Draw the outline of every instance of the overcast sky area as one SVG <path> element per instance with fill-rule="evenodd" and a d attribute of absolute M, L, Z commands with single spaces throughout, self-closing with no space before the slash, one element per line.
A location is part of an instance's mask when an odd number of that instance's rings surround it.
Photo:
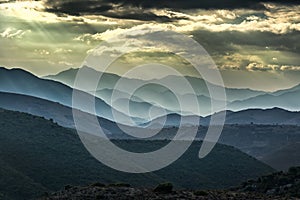
<path fill-rule="evenodd" d="M 25 1 L 12 1 L 0 0 L 0 65 L 9 68 L 19 67 L 29 71 L 39 76 L 54 74 L 67 69 L 80 67 L 88 53 L 103 41 L 123 32 L 137 28 L 158 28 L 166 30 L 170 30 L 190 36 L 203 46 L 211 56 L 220 70 L 227 87 L 247 88 L 270 91 L 291 87 L 300 83 L 300 1 L 268 0 L 263 2 L 256 0 L 164 0 L 157 1 L 153 0 L 63 0 Z M 118 64 L 120 69 L 134 63 L 138 63 L 137 58 L 147 61 L 153 59 L 164 60 L 165 54 L 160 54 L 152 51 L 150 55 L 135 54 L 124 57 Z M 168 65 L 178 65 L 178 60 L 169 58 Z M 189 71 L 187 67 L 186 75 L 192 75 L 194 71 Z M 185 67 L 184 63 L 181 67 Z"/>

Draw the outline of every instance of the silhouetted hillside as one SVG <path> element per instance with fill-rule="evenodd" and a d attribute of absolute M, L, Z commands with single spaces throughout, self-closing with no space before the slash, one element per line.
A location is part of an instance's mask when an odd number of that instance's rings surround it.
<path fill-rule="evenodd" d="M 19 94 L 36 97 L 50 101 L 59 103 L 66 106 L 70 107 L 74 107 L 87 112 L 91 112 L 90 109 L 86 108 L 86 104 L 91 103 L 93 106 L 95 103 L 95 109 L 98 116 L 111 120 L 114 119 L 112 114 L 113 110 L 122 118 L 129 118 L 125 114 L 113 109 L 110 105 L 106 104 L 104 101 L 89 94 L 81 91 L 77 91 L 80 98 L 84 98 L 85 102 L 84 103 L 80 102 L 74 106 L 74 102 L 72 101 L 73 89 L 59 82 L 51 80 L 47 80 L 39 78 L 30 73 L 20 69 L 8 69 L 0 67 L 0 91 L 2 92 Z M 140 119 L 136 118 L 137 122 Z"/>
<path fill-rule="evenodd" d="M 20 199 L 32 197 L 43 190 L 48 191 L 59 190 L 65 185 L 69 184 L 76 185 L 86 185 L 92 182 L 102 182 L 106 183 L 121 182 L 131 183 L 134 186 L 139 186 L 152 187 L 158 183 L 168 181 L 174 183 L 176 188 L 224 188 L 236 185 L 248 179 L 272 172 L 273 169 L 249 156 L 234 148 L 223 145 L 217 145 L 213 151 L 205 158 L 201 160 L 198 157 L 198 152 L 202 142 L 194 142 L 187 152 L 177 161 L 170 166 L 154 173 L 140 174 L 129 174 L 115 171 L 103 165 L 93 158 L 86 150 L 73 130 L 61 127 L 51 121 L 47 120 L 43 118 L 17 112 L 2 110 L 0 112 L 1 131 L 0 138 L 0 159 L 4 164 L 0 166 L 2 172 L 0 193 L 15 199 Z M 126 140 L 115 140 L 114 142 L 118 145 L 135 152 L 143 152 L 160 148 L 165 145 L 168 141 L 148 141 Z M 19 188 L 17 193 L 15 188 Z"/>

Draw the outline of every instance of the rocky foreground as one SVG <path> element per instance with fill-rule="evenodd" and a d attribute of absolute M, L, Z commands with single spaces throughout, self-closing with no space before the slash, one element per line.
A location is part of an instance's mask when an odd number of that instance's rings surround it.
<path fill-rule="evenodd" d="M 64 190 L 48 195 L 47 194 L 39 200 L 83 200 L 81 199 L 90 200 L 102 199 L 109 200 L 156 200 L 171 199 L 194 200 L 247 200 L 289 200 L 296 199 L 298 198 L 284 197 L 278 197 L 271 195 L 259 194 L 259 193 L 224 191 L 192 191 L 186 190 L 168 191 L 153 189 L 155 190 L 147 189 L 142 189 L 134 188 L 126 186 L 104 186 L 90 185 L 92 186 L 81 187 L 77 187 L 67 186 Z"/>
<path fill-rule="evenodd" d="M 170 183 L 165 183 L 158 185 L 155 189 L 135 188 L 130 187 L 130 185 L 121 183 L 117 184 L 105 185 L 101 183 L 95 183 L 89 186 L 84 187 L 72 186 L 65 186 L 64 190 L 51 194 L 46 194 L 40 200 L 79 200 L 83 199 L 88 200 L 100 199 L 113 200 L 117 199 L 120 200 L 159 200 L 164 199 L 201 200 L 293 200 L 300 199 L 300 167 L 292 167 L 286 172 L 277 172 L 269 175 L 263 176 L 256 180 L 250 180 L 237 187 L 233 188 L 230 190 L 173 190 L 173 185 Z"/>

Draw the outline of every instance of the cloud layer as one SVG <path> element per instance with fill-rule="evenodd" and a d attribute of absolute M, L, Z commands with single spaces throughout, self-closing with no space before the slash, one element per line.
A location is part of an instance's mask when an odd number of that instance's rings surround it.
<path fill-rule="evenodd" d="M 193 0 L 189 1 L 173 0 L 152 1 L 148 0 L 74 0 L 10 1 L 0 1 L 0 65 L 15 67 L 21 67 L 40 75 L 53 74 L 71 67 L 79 67 L 87 54 L 101 42 L 113 36 L 144 27 L 175 31 L 192 37 L 206 49 L 214 60 L 224 76 L 225 81 L 232 87 L 247 87 L 270 90 L 279 87 L 277 81 L 280 80 L 280 87 L 288 87 L 299 83 L 300 72 L 299 68 L 300 60 L 300 6 L 299 1 L 267 0 L 262 2 L 257 0 Z M 167 57 L 157 52 L 152 52 L 148 55 L 141 53 L 126 56 L 120 63 L 124 69 L 131 63 L 155 60 L 167 62 L 171 65 L 181 64 L 185 67 L 187 66 L 175 59 L 167 60 Z M 191 70 L 188 74 L 193 74 Z"/>
<path fill-rule="evenodd" d="M 155 14 L 151 9 L 169 9 L 173 10 L 206 9 L 241 9 L 268 10 L 264 3 L 280 3 L 294 5 L 299 5 L 299 1 L 295 0 L 290 0 L 289 2 L 282 0 L 263 0 L 265 1 L 257 0 L 218 0 L 192 0 L 188 1 L 184 0 L 162 0 L 158 2 L 151 0 L 67 0 L 63 1 L 57 0 L 45 0 L 46 10 L 50 12 L 59 13 L 59 14 L 63 13 L 76 16 L 90 14 L 100 14 L 108 17 L 143 20 L 148 22 L 153 20 L 162 22 L 175 20 L 175 17 L 162 16 Z"/>

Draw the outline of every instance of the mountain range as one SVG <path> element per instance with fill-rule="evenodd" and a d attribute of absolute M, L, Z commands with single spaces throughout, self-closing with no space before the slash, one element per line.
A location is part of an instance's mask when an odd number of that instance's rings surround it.
<path fill-rule="evenodd" d="M 126 91 L 116 90 L 113 89 L 114 84 L 121 78 L 115 74 L 103 73 L 103 79 L 96 93 L 96 111 L 98 116 L 114 121 L 113 113 L 117 113 L 121 119 L 131 117 L 138 124 L 148 122 L 164 115 L 177 114 L 184 116 L 189 116 L 195 114 L 182 111 L 180 111 L 179 104 L 174 95 L 164 88 L 156 85 L 146 85 L 144 89 L 136 92 L 131 96 Z M 15 69 L 9 70 L 4 68 L 0 68 L 0 91 L 3 92 L 21 94 L 32 96 L 58 103 L 70 107 L 72 106 L 72 94 L 73 90 L 70 86 L 74 80 L 74 76 L 76 75 L 77 69 L 72 69 L 62 72 L 57 75 L 46 77 L 50 80 L 40 78 L 20 69 Z M 270 109 L 276 107 L 292 111 L 296 111 L 300 110 L 300 104 L 297 100 L 300 95 L 300 85 L 289 89 L 270 93 L 245 89 L 226 89 L 227 98 L 227 110 L 229 110 L 227 116 L 227 123 L 239 123 L 239 121 L 253 121 L 253 123 L 270 123 L 275 119 L 266 120 L 267 118 L 261 116 L 261 120 L 251 119 L 252 114 L 246 112 L 243 117 L 243 112 L 239 113 L 240 117 L 235 114 L 230 114 L 230 111 L 240 111 L 250 109 L 255 113 L 255 109 Z M 204 119 L 203 124 L 207 123 L 210 111 L 211 101 L 215 101 L 217 105 L 219 100 L 210 100 L 207 89 L 203 80 L 192 77 L 186 77 L 198 90 L 197 99 L 199 103 L 201 112 L 207 115 Z M 143 84 L 143 80 L 124 78 L 129 87 L 138 84 Z M 297 121 L 283 118 L 273 121 L 273 123 L 279 123 L 297 124 Z M 180 94 L 182 99 L 187 102 L 192 98 L 191 94 Z M 82 92 L 88 99 L 92 99 L 93 94 Z M 86 67 L 87 73 L 99 73 L 90 68 Z M 118 98 L 115 102 L 111 102 L 112 94 Z M 89 109 L 84 110 L 84 105 L 77 108 L 90 113 Z M 178 77 L 165 77 L 165 79 L 175 79 Z M 153 109 L 157 112 L 148 112 Z M 119 123 L 127 123 L 125 120 Z M 211 86 L 215 88 L 220 86 Z M 192 110 L 192 107 L 186 110 Z M 126 104 L 130 105 L 127 108 Z M 216 108 L 221 111 L 221 108 Z"/>
<path fill-rule="evenodd" d="M 297 100 L 300 96 L 300 84 L 288 89 L 271 92 L 257 91 L 249 89 L 225 88 L 226 94 L 227 110 L 238 111 L 253 108 L 259 108 L 263 109 L 277 107 L 293 111 L 300 111 L 300 104 Z M 194 90 L 200 105 L 200 115 L 203 116 L 211 114 L 210 105 L 210 101 L 218 101 L 218 99 L 211 99 L 208 90 L 206 83 L 214 90 L 218 90 L 220 86 L 205 82 L 203 79 L 194 77 L 184 77 L 190 83 Z M 135 93 L 134 97 L 150 103 L 156 103 L 160 105 L 164 108 L 167 108 L 176 112 L 173 97 L 169 95 L 168 91 L 158 86 L 149 86 L 152 88 L 147 88 L 146 92 Z M 100 91 L 105 89 L 110 91 L 111 94 L 113 89 L 118 91 L 114 86 L 121 77 L 115 74 L 105 73 L 98 72 L 88 67 L 84 67 L 86 71 L 91 71 L 91 73 L 97 73 L 102 76 L 98 89 Z M 73 87 L 78 69 L 68 69 L 70 70 L 63 71 L 55 75 L 50 75 L 43 78 L 45 78 L 58 81 Z M 151 81 L 145 81 L 137 79 L 133 79 L 122 77 L 122 82 L 129 87 L 132 87 L 136 85 L 141 85 Z M 183 77 L 170 76 L 168 76 L 158 81 L 162 83 L 172 81 L 175 83 Z M 185 89 L 178 85 L 178 90 L 180 91 L 184 98 L 189 99 L 189 96 L 194 94 L 185 93 Z M 104 97 L 98 92 L 99 98 Z M 223 108 L 217 108 L 221 111 Z M 168 102 L 164 104 L 164 100 Z"/>
<path fill-rule="evenodd" d="M 109 73 L 105 73 L 99 72 L 87 66 L 83 66 L 85 73 L 89 74 L 89 73 L 93 74 L 98 73 L 99 76 L 101 76 L 101 81 L 98 86 L 98 89 L 114 89 L 117 82 L 122 78 L 122 83 L 130 87 L 137 85 L 141 85 L 145 82 L 151 82 L 156 80 L 145 80 L 122 77 L 115 74 Z M 184 77 L 191 85 L 195 91 L 195 95 L 203 95 L 209 97 L 209 93 L 207 85 L 208 83 L 212 89 L 222 87 L 205 81 L 201 78 L 194 77 L 188 76 L 182 77 L 171 75 L 163 78 L 158 82 L 164 83 L 168 83 L 173 82 L 178 83 Z M 226 88 L 227 100 L 231 102 L 237 100 L 242 100 L 257 96 L 266 93 L 262 91 L 257 91 L 249 89 L 244 89 Z M 73 68 L 63 71 L 55 75 L 50 75 L 43 77 L 51 80 L 55 80 L 63 83 L 72 87 L 74 86 L 74 82 L 79 69 Z M 185 88 L 181 88 L 180 89 L 181 85 L 177 85 L 179 91 L 181 91 L 181 94 L 186 94 Z M 161 88 L 154 88 L 162 92 Z"/>
<path fill-rule="evenodd" d="M 300 132 L 299 119 L 300 113 L 287 111 L 276 108 L 273 109 L 264 110 L 258 109 L 241 111 L 237 112 L 227 112 L 227 119 L 219 141 L 221 143 L 233 146 L 254 157 L 267 163 L 276 169 L 285 170 L 292 166 L 296 163 L 300 161 L 298 154 L 291 154 L 290 151 L 298 152 L 295 148 L 300 140 L 300 135 L 296 133 Z M 67 128 L 76 129 L 74 122 L 71 108 L 63 105 L 46 100 L 34 97 L 24 95 L 0 92 L 0 108 L 32 114 L 36 116 L 42 117 Z M 172 139 L 176 133 L 178 124 L 180 121 L 180 115 L 168 115 L 166 121 L 164 128 L 155 135 L 147 140 L 159 140 Z M 107 136 L 112 139 L 135 139 L 128 135 L 114 122 L 98 116 L 98 121 Z M 94 133 L 94 130 L 97 130 L 98 124 L 88 120 L 87 113 L 77 111 L 82 117 L 85 130 L 89 130 Z M 201 126 L 198 131 L 197 140 L 203 139 L 208 127 L 209 117 L 206 118 L 199 118 Z M 146 133 L 147 128 L 143 128 L 126 126 L 126 130 L 136 134 L 141 132 Z M 190 128 L 195 124 L 183 124 L 186 131 L 190 131 Z M 151 132 L 156 131 L 152 129 L 160 127 L 153 121 L 154 125 L 147 131 Z M 197 118 L 194 116 L 186 116 L 184 121 L 189 121 L 189 118 Z M 289 146 L 289 150 L 285 150 Z M 191 119 L 193 122 L 195 119 Z"/>
<path fill-rule="evenodd" d="M 245 105 L 245 102 L 255 102 L 255 108 L 251 108 L 250 103 L 247 109 L 234 111 L 226 110 L 226 117 L 225 126 L 219 142 L 236 147 L 249 154 L 269 164 L 276 169 L 286 169 L 291 166 L 293 162 L 298 162 L 297 154 L 293 159 L 284 159 L 290 150 L 297 148 L 297 145 L 300 140 L 295 132 L 299 131 L 297 127 L 300 126 L 300 112 L 296 111 L 290 111 L 280 108 L 276 105 L 288 104 L 290 107 L 299 105 L 294 95 L 298 95 L 300 87 L 297 86 L 286 90 L 283 90 L 268 94 L 264 93 L 257 96 L 242 100 L 232 101 L 232 105 L 239 103 Z M 113 93 L 117 93 L 118 96 L 127 96 L 126 91 L 116 90 L 112 90 L 111 85 L 117 81 L 118 76 L 111 74 L 105 74 L 107 81 L 107 88 L 103 88 L 97 91 L 96 106 L 98 121 L 107 136 L 114 139 L 134 139 L 125 133 L 122 127 L 131 132 L 136 133 L 147 130 L 152 131 L 161 127 L 165 127 L 155 136 L 148 139 L 151 140 L 158 140 L 170 139 L 174 136 L 182 118 L 185 123 L 181 125 L 185 127 L 188 132 L 190 127 L 196 126 L 195 122 L 199 122 L 201 126 L 198 132 L 197 139 L 203 139 L 206 127 L 209 125 L 211 116 L 185 115 L 179 112 L 173 111 L 174 107 L 164 113 L 151 116 L 151 109 L 157 110 L 161 109 L 160 105 L 150 101 L 151 96 L 157 97 L 156 100 L 164 100 L 161 94 L 167 94 L 168 97 L 166 102 L 171 102 L 173 96 L 162 87 L 149 87 L 148 90 L 137 93 L 129 100 L 125 98 L 120 98 L 114 108 L 110 106 L 110 100 Z M 73 114 L 74 109 L 80 115 L 85 125 L 84 129 L 94 131 L 99 124 L 87 119 L 86 116 L 92 116 L 88 110 L 77 108 L 72 109 L 72 88 L 60 82 L 37 77 L 21 69 L 15 69 L 9 70 L 4 68 L 0 68 L 0 108 L 28 113 L 51 120 L 59 125 L 72 129 L 76 128 L 74 123 Z M 118 121 L 118 125 L 113 116 L 113 112 L 119 113 L 122 117 L 127 118 L 131 117 L 139 126 L 129 126 L 126 122 Z M 270 108 L 259 108 L 259 104 L 253 100 L 262 98 L 261 102 L 269 98 L 265 106 L 275 105 Z M 128 103 L 132 109 L 130 113 L 125 113 L 121 112 L 124 103 Z M 62 75 L 71 77 L 69 80 L 73 80 L 69 71 L 73 72 L 73 77 L 77 70 L 73 69 L 59 74 L 58 77 Z M 133 80 L 125 78 L 132 84 L 140 82 L 142 80 Z M 79 93 L 93 99 L 91 94 L 79 91 Z M 210 99 L 201 93 L 197 98 L 204 98 L 208 101 Z M 278 160 L 283 160 L 287 165 L 280 165 Z M 240 89 L 234 89 L 236 98 Z M 180 94 L 188 98 L 190 94 Z M 241 95 L 248 90 L 241 90 Z M 280 159 L 275 155 L 282 155 Z M 90 67 L 85 70 L 91 71 Z M 194 78 L 189 78 L 195 82 Z M 217 115 L 221 113 L 216 113 L 212 115 Z M 144 100 L 148 98 L 149 102 Z"/>
<path fill-rule="evenodd" d="M 39 78 L 30 73 L 20 69 L 10 69 L 0 68 L 0 91 L 2 92 L 20 94 L 35 97 L 64 105 L 69 107 L 73 107 L 89 113 L 93 113 L 93 110 L 85 106 L 92 103 L 95 98 L 95 109 L 97 115 L 110 120 L 114 120 L 113 113 L 115 113 L 119 116 L 121 120 L 125 119 L 125 121 L 117 121 L 120 123 L 126 123 L 126 119 L 130 118 L 123 113 L 116 110 L 102 100 L 82 91 L 75 90 L 77 95 L 84 100 L 84 102 L 80 101 L 76 106 L 72 101 L 73 89 L 59 82 Z M 144 120 L 137 118 L 133 118 L 138 122 Z"/>
<path fill-rule="evenodd" d="M 299 111 L 300 109 L 300 104 L 298 99 L 300 98 L 300 90 L 299 86 L 295 86 L 294 88 L 289 89 L 285 91 L 281 91 L 278 93 L 274 93 L 261 95 L 254 97 L 241 101 L 236 101 L 229 104 L 228 107 L 229 109 L 234 111 L 243 109 L 256 108 L 267 108 L 278 107 L 289 110 L 295 111 Z"/>
<path fill-rule="evenodd" d="M 73 117 L 72 108 L 55 102 L 31 96 L 4 92 L 0 92 L 0 108 L 16 111 L 23 112 L 50 119 L 62 126 L 69 128 L 75 128 Z M 227 111 L 225 124 L 242 125 L 252 124 L 263 125 L 295 125 L 300 126 L 300 112 L 293 112 L 277 108 L 271 109 L 251 109 L 235 112 L 231 111 Z M 191 116 L 184 116 L 185 126 L 198 125 L 189 122 L 199 121 L 199 124 L 203 126 L 208 126 L 210 121 L 210 116 L 205 117 Z M 180 124 L 181 116 L 177 114 L 169 114 L 164 124 L 165 127 L 176 127 Z M 108 126 L 103 128 L 111 129 L 116 126 L 114 121 L 101 117 L 97 117 L 102 124 L 108 124 Z M 164 120 L 158 119 L 152 120 L 153 128 L 161 126 L 160 123 Z M 86 120 L 85 124 L 92 128 L 98 125 Z M 89 114 L 78 110 L 76 112 L 82 112 L 82 115 L 87 115 Z M 106 130 L 108 134 L 110 131 Z M 81 119 L 85 121 L 85 118 Z M 117 135 L 118 132 L 114 134 Z"/>

